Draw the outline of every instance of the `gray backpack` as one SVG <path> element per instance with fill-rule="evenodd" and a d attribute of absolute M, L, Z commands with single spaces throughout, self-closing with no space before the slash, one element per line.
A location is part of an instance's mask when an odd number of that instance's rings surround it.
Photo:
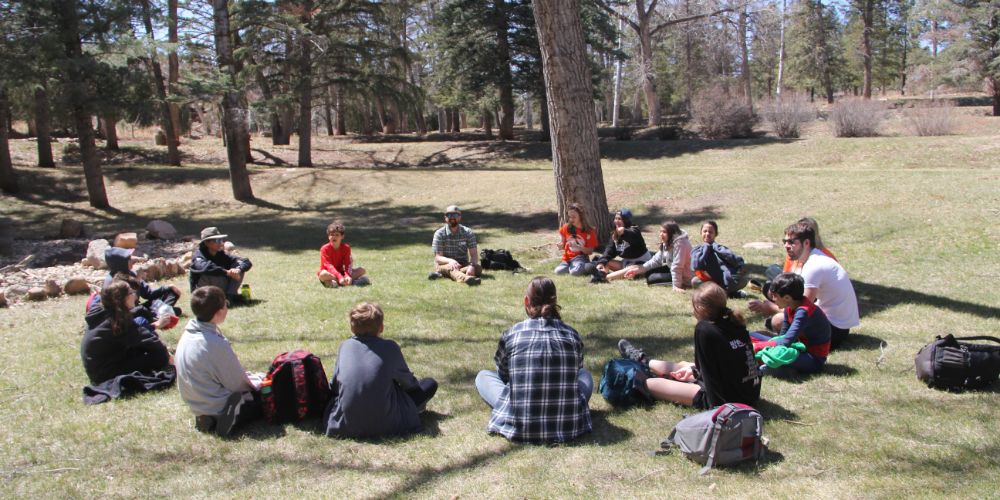
<path fill-rule="evenodd" d="M 687 458 L 704 465 L 699 474 L 703 475 L 715 465 L 729 465 L 748 460 L 759 460 L 766 449 L 766 443 L 762 437 L 763 429 L 763 418 L 757 410 L 747 405 L 735 403 L 728 403 L 713 409 L 688 416 L 681 420 L 666 439 L 661 444 L 661 448 L 668 449 L 676 445 Z"/>

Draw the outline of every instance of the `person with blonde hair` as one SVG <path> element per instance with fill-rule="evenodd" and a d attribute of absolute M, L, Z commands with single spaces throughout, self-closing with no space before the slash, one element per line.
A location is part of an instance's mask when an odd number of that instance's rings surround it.
<path fill-rule="evenodd" d="M 748 404 L 753 404 L 759 399 L 761 376 L 743 314 L 727 307 L 727 292 L 712 281 L 701 285 L 692 295 L 693 314 L 697 322 L 694 334 L 695 362 L 672 362 L 648 358 L 644 351 L 634 346 L 626 339 L 621 339 L 618 345 L 622 356 L 641 363 L 652 376 L 646 380 L 645 387 L 653 398 L 702 409 L 706 409 L 732 402 Z"/>
<path fill-rule="evenodd" d="M 381 337 L 384 331 L 384 313 L 378 304 L 364 302 L 353 307 L 348 315 L 351 332 L 355 335 L 341 343 L 331 382 L 332 396 L 325 411 L 326 433 L 330 437 L 363 438 L 411 434 L 423 430 L 419 415 L 436 392 L 438 385 L 433 378 L 417 379 L 409 368 L 397 343 Z"/>

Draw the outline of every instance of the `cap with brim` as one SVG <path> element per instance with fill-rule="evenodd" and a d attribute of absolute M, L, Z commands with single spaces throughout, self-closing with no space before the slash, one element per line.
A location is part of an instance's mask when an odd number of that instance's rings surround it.
<path fill-rule="evenodd" d="M 221 234 L 217 227 L 207 227 L 201 231 L 201 241 L 205 241 L 215 239 L 223 239 L 229 236 L 225 234 Z"/>
<path fill-rule="evenodd" d="M 451 205 L 446 208 L 445 212 L 446 214 L 451 213 L 461 213 L 461 212 L 460 208 L 456 205 Z"/>

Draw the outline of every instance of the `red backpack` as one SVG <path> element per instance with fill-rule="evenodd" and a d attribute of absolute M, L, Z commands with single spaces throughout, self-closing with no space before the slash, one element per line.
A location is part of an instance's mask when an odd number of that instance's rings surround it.
<path fill-rule="evenodd" d="M 331 396 L 331 390 L 320 358 L 306 351 L 297 350 L 278 355 L 272 363 L 271 368 L 261 385 L 261 397 L 264 416 L 269 423 L 278 423 L 299 421 L 311 416 L 321 416 Z"/>

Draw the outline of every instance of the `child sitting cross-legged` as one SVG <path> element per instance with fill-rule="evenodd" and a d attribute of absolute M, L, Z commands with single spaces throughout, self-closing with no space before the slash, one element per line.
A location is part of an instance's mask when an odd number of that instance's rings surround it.
<path fill-rule="evenodd" d="M 786 375 L 789 368 L 802 373 L 815 373 L 821 371 L 825 363 L 831 347 L 831 325 L 823 311 L 804 295 L 804 279 L 799 275 L 787 272 L 776 276 L 770 286 L 771 299 L 783 310 L 784 321 L 781 332 L 773 337 L 765 332 L 754 332 L 750 334 L 753 340 L 755 352 L 767 347 L 782 346 L 789 346 L 794 342 L 800 342 L 805 345 L 805 351 L 799 353 L 797 358 L 789 364 L 776 369 L 761 367 L 766 373 L 772 375 Z"/>
<path fill-rule="evenodd" d="M 317 273 L 319 280 L 325 287 L 332 288 L 354 285 L 361 286 L 369 284 L 369 279 L 364 268 L 353 266 L 353 260 L 350 246 L 344 241 L 345 229 L 344 225 L 337 220 L 328 226 L 326 231 L 329 242 L 320 248 L 321 265 Z"/>
<path fill-rule="evenodd" d="M 195 288 L 191 298 L 191 308 L 195 318 L 188 322 L 178 344 L 175 357 L 179 394 L 195 416 L 196 429 L 203 432 L 213 432 L 222 436 L 229 436 L 234 428 L 261 415 L 258 393 L 263 374 L 251 374 L 245 371 L 228 340 L 218 327 L 226 320 L 228 312 L 226 296 L 222 289 L 213 286 Z"/>
<path fill-rule="evenodd" d="M 408 367 L 398 344 L 394 341 L 382 338 L 384 313 L 378 304 L 360 303 L 349 312 L 350 327 L 354 336 L 341 343 L 331 383 L 332 396 L 325 413 L 326 435 L 333 437 L 364 438 L 411 434 L 423 430 L 419 414 L 437 391 L 437 382 L 431 378 L 417 379 Z"/>

